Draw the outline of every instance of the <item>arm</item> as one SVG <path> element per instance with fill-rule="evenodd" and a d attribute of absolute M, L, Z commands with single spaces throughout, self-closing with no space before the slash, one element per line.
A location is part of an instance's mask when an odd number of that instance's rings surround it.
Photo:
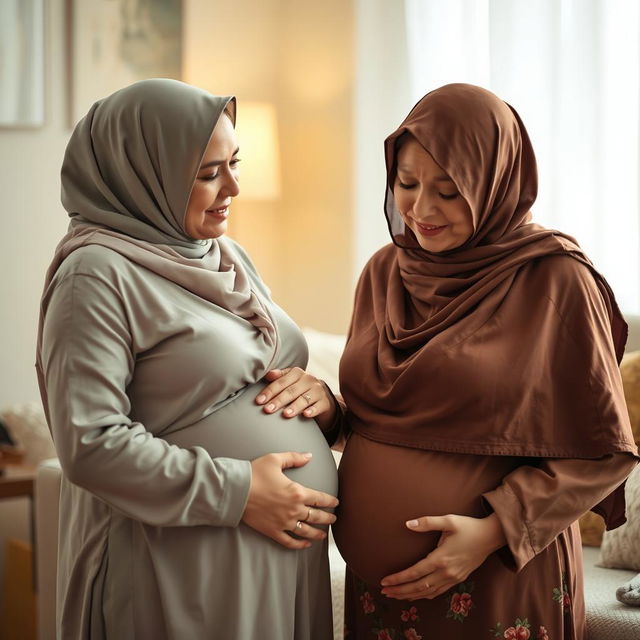
<path fill-rule="evenodd" d="M 505 562 L 518 572 L 537 554 L 545 548 L 566 528 L 623 482 L 637 463 L 632 455 L 624 453 L 612 453 L 595 460 L 577 459 L 541 459 L 538 466 L 522 466 L 510 473 L 496 489 L 483 495 L 489 511 L 493 511 L 502 525 L 510 553 Z"/>
<path fill-rule="evenodd" d="M 129 418 L 131 408 L 126 389 L 133 375 L 134 361 L 126 312 L 118 293 L 110 283 L 92 276 L 69 275 L 58 284 L 49 302 L 44 324 L 42 357 L 50 426 L 62 467 L 69 480 L 94 494 L 127 516 L 155 526 L 182 526 L 203 525 L 236 526 L 242 517 L 251 484 L 251 467 L 250 462 L 225 458 L 212 459 L 202 448 L 182 449 L 156 437 L 141 424 Z"/>
<path fill-rule="evenodd" d="M 50 425 L 62 466 L 69 480 L 85 489 L 128 517 L 156 526 L 237 526 L 241 520 L 261 533 L 290 548 L 308 547 L 308 540 L 290 538 L 285 532 L 308 515 L 308 506 L 335 506 L 337 501 L 331 496 L 311 490 L 289 480 L 282 472 L 284 468 L 306 464 L 309 458 L 293 452 L 263 456 L 251 462 L 227 458 L 212 458 L 202 447 L 180 448 L 154 436 L 147 428 L 129 417 L 131 408 L 126 389 L 132 379 L 135 361 L 126 310 L 117 291 L 110 282 L 93 276 L 74 274 L 61 281 L 52 295 L 45 318 L 42 349 L 43 381 Z M 299 533 L 303 538 L 320 539 L 325 533 L 310 525 L 330 523 L 335 517 L 321 510 L 314 510 L 312 519 Z"/>

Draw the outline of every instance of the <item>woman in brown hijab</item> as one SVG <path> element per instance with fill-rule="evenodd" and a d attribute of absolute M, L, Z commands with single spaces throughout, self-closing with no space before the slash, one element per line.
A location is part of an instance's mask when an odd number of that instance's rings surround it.
<path fill-rule="evenodd" d="M 624 522 L 624 481 L 637 461 L 618 370 L 627 330 L 609 287 L 572 238 L 532 223 L 530 210 L 537 192 L 536 161 L 527 133 L 515 110 L 491 93 L 474 86 L 454 83 L 426 95 L 385 143 L 387 182 L 385 210 L 393 242 L 379 250 L 367 264 L 358 284 L 351 328 L 340 371 L 349 434 L 340 469 L 340 513 L 333 533 L 347 564 L 345 638 L 449 640 L 492 638 L 553 640 L 585 638 L 580 535 L 576 519 L 590 508 L 604 516 L 610 529 Z"/>

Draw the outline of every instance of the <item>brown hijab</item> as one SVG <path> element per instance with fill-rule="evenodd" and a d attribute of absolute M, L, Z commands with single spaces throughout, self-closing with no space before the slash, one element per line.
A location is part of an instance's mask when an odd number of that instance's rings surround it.
<path fill-rule="evenodd" d="M 387 181 L 385 209 L 393 242 L 375 254 L 365 268 L 358 285 L 349 339 L 340 366 L 341 389 L 349 408 L 351 428 L 365 437 L 390 444 L 447 452 L 535 457 L 596 458 L 614 452 L 636 453 L 617 365 L 625 347 L 627 328 L 610 288 L 572 238 L 532 223 L 530 210 L 537 193 L 536 161 L 528 135 L 515 110 L 488 91 L 471 85 L 451 84 L 427 94 L 385 142 Z M 410 133 L 453 180 L 472 211 L 474 233 L 461 247 L 436 254 L 422 249 L 394 206 L 393 189 L 398 138 Z M 599 509 L 614 527 L 624 520 L 624 497 L 618 490 Z"/>

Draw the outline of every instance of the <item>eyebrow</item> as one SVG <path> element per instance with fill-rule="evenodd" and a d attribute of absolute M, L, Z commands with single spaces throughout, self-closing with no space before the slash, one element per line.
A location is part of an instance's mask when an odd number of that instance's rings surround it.
<path fill-rule="evenodd" d="M 224 160 L 214 160 L 202 165 L 201 166 L 199 170 L 201 170 L 214 166 L 218 166 L 224 163 L 226 161 Z M 239 152 L 239 147 L 233 152 L 232 157 L 238 154 Z"/>
<path fill-rule="evenodd" d="M 455 182 L 450 177 L 445 174 L 434 177 L 434 181 L 439 182 Z M 403 165 L 398 165 L 398 172 L 402 171 L 406 173 L 411 173 L 411 168 L 407 166 Z"/>

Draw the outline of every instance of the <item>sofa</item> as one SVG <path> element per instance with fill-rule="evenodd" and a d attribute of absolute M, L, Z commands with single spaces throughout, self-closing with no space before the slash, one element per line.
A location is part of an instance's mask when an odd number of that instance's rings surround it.
<path fill-rule="evenodd" d="M 37 571 L 39 636 L 40 640 L 49 640 L 55 637 L 55 593 L 58 517 L 58 501 L 61 470 L 57 459 L 49 459 L 40 464 L 37 475 L 35 488 L 36 560 Z M 588 640 L 640 640 L 640 607 L 634 608 L 619 603 L 614 596 L 616 588 L 636 575 L 636 571 L 598 567 L 600 550 L 596 547 L 584 547 L 585 592 L 588 632 Z M 337 371 L 339 358 L 344 344 L 344 337 L 319 332 L 312 329 L 304 329 L 310 350 L 309 371 L 328 382 L 330 387 L 337 389 Z M 342 638 L 343 620 L 343 593 L 344 563 L 331 538 L 329 548 L 333 596 L 334 632 L 335 639 Z M 631 317 L 628 350 L 640 350 L 640 317 Z M 340 453 L 334 452 L 336 463 L 339 464 Z"/>

